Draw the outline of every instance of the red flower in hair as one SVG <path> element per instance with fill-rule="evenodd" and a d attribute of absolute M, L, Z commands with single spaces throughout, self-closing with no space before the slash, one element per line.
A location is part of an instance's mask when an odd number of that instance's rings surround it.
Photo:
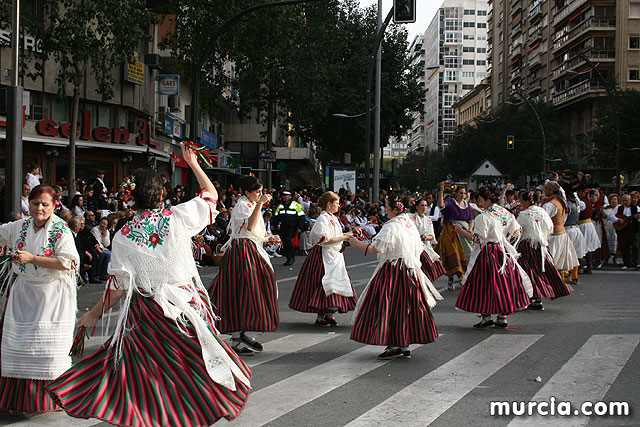
<path fill-rule="evenodd" d="M 129 234 L 131 230 L 129 225 L 124 225 L 121 230 L 122 235 L 125 236 Z"/>

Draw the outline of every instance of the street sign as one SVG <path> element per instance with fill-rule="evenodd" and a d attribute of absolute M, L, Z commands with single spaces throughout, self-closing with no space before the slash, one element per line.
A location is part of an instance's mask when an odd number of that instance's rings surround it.
<path fill-rule="evenodd" d="M 214 134 L 203 129 L 201 131 L 201 137 L 200 142 L 201 144 L 213 149 L 217 149 L 218 147 L 218 139 L 217 135 Z"/>
<path fill-rule="evenodd" d="M 264 150 L 260 152 L 259 156 L 259 160 L 270 163 L 276 163 L 276 151 L 274 150 Z"/>
<path fill-rule="evenodd" d="M 158 93 L 161 95 L 179 95 L 180 89 L 180 75 L 158 75 Z"/>

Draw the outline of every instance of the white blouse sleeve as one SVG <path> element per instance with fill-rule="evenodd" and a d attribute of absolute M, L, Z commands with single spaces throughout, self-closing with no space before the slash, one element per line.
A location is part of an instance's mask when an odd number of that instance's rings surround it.
<path fill-rule="evenodd" d="M 115 234 L 112 247 L 113 249 L 110 262 L 108 266 L 108 273 L 110 277 L 106 288 L 113 290 L 126 290 L 130 287 L 130 283 L 132 275 L 131 274 L 122 261 L 118 247 L 124 245 L 119 240 L 124 237 L 120 234 Z"/>
<path fill-rule="evenodd" d="M 552 203 L 548 202 L 543 205 L 543 207 L 550 217 L 554 217 L 557 213 L 557 207 Z"/>
<path fill-rule="evenodd" d="M 232 213 L 229 224 L 229 227 L 233 229 L 233 233 L 238 234 L 240 233 L 242 228 L 246 226 L 249 218 L 253 212 L 253 210 L 245 200 L 238 200 L 238 201 L 233 208 Z"/>
<path fill-rule="evenodd" d="M 332 236 L 332 226 L 329 219 L 324 215 L 320 215 L 317 219 L 311 230 L 311 239 L 312 245 L 325 244 Z"/>
<path fill-rule="evenodd" d="M 67 270 L 71 270 L 76 271 L 79 263 L 79 256 L 72 233 L 69 229 L 65 227 L 65 231 L 61 233 L 61 237 L 56 240 L 55 247 L 55 256 Z"/>
<path fill-rule="evenodd" d="M 13 245 L 14 241 L 13 243 L 11 236 L 12 232 L 12 227 L 13 227 L 15 223 L 11 222 L 12 223 L 7 223 L 0 225 L 0 247 L 3 247 L 9 245 Z"/>
<path fill-rule="evenodd" d="M 487 240 L 491 232 L 491 227 L 493 227 L 496 222 L 490 215 L 486 214 L 479 214 L 475 219 L 474 233 L 474 237 L 478 237 L 482 243 Z"/>
<path fill-rule="evenodd" d="M 206 227 L 213 222 L 218 214 L 216 207 L 216 203 L 209 192 L 203 192 L 202 194 L 186 202 L 176 205 L 170 209 L 184 225 L 188 234 L 191 237 L 199 233 Z"/>
<path fill-rule="evenodd" d="M 402 238 L 401 234 L 403 230 L 398 230 L 396 224 L 392 223 L 388 223 L 383 226 L 378 234 L 372 239 L 371 245 L 380 253 L 387 254 L 395 252 L 398 248 L 398 239 Z"/>

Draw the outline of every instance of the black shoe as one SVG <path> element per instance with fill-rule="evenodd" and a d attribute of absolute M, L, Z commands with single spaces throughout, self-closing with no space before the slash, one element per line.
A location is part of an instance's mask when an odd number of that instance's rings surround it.
<path fill-rule="evenodd" d="M 544 309 L 543 305 L 540 303 L 532 303 L 526 308 L 529 310 L 539 310 L 543 311 Z"/>
<path fill-rule="evenodd" d="M 405 357 L 403 351 L 399 348 L 395 347 L 393 348 L 389 348 L 379 355 L 376 357 L 380 360 L 390 360 L 392 359 Z"/>
<path fill-rule="evenodd" d="M 328 322 L 331 326 L 339 326 L 338 322 L 336 320 L 332 315 L 328 314 L 326 314 L 324 318 L 324 320 Z"/>
<path fill-rule="evenodd" d="M 315 324 L 317 326 L 329 326 L 330 324 L 329 320 L 325 319 L 327 318 L 323 318 L 321 319 L 316 319 Z"/>
<path fill-rule="evenodd" d="M 263 346 L 256 340 L 251 340 L 243 333 L 241 333 L 240 338 L 241 342 L 247 346 L 254 352 L 262 352 L 263 350 Z"/>
<path fill-rule="evenodd" d="M 493 326 L 494 325 L 494 321 L 491 319 L 487 320 L 480 320 L 482 321 L 478 323 L 473 325 L 473 328 L 477 329 L 481 329 Z"/>
<path fill-rule="evenodd" d="M 411 354 L 410 350 L 405 350 L 407 351 L 402 351 L 403 355 L 403 357 L 409 359 L 411 358 Z"/>
<path fill-rule="evenodd" d="M 255 352 L 249 348 L 245 347 L 244 347 L 240 349 L 237 347 L 232 347 L 235 353 L 241 356 L 252 356 L 256 354 L 256 352 Z"/>
<path fill-rule="evenodd" d="M 505 322 L 496 321 L 494 325 L 495 328 L 501 328 L 503 329 L 508 327 L 506 320 Z"/>
<path fill-rule="evenodd" d="M 295 258 L 290 258 L 292 259 L 289 259 L 282 265 L 286 266 L 290 266 L 294 264 L 295 260 Z"/>

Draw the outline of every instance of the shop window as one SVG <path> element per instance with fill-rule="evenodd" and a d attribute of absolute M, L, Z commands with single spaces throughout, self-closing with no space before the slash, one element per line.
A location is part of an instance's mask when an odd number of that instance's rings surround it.
<path fill-rule="evenodd" d="M 61 123 L 69 122 L 70 118 L 69 105 L 70 104 L 67 98 L 61 100 L 57 97 L 55 97 L 52 104 L 53 110 L 52 120 L 60 124 Z"/>

